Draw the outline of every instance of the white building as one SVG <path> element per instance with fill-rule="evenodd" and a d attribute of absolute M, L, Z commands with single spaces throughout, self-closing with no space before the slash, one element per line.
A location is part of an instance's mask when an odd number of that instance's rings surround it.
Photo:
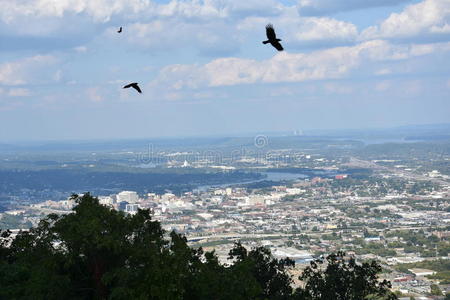
<path fill-rule="evenodd" d="M 428 175 L 429 177 L 434 178 L 440 177 L 442 176 L 440 172 L 438 170 L 434 170 L 428 173 Z"/>
<path fill-rule="evenodd" d="M 137 213 L 139 207 L 138 204 L 127 204 L 125 208 L 125 212 L 130 214 L 134 214 Z"/>
<path fill-rule="evenodd" d="M 161 200 L 164 202 L 168 202 L 172 201 L 176 199 L 176 195 L 175 195 L 171 193 L 166 193 L 161 196 Z"/>
<path fill-rule="evenodd" d="M 137 193 L 133 191 L 123 191 L 118 194 L 117 195 L 117 202 L 124 202 L 133 203 L 137 203 L 139 199 Z"/>
<path fill-rule="evenodd" d="M 424 276 L 432 275 L 436 274 L 436 272 L 432 270 L 426 269 L 414 268 L 412 269 L 408 269 L 410 272 L 417 276 L 423 277 Z"/>
<path fill-rule="evenodd" d="M 305 192 L 305 190 L 298 188 L 287 188 L 286 191 L 289 195 L 295 195 L 300 194 Z"/>
<path fill-rule="evenodd" d="M 100 196 L 99 198 L 98 196 L 99 202 L 102 205 L 109 206 L 113 206 L 115 204 L 115 200 L 112 197 L 108 196 Z"/>
<path fill-rule="evenodd" d="M 256 205 L 264 205 L 265 203 L 265 197 L 261 195 L 250 195 L 246 200 L 246 204 L 251 206 Z"/>

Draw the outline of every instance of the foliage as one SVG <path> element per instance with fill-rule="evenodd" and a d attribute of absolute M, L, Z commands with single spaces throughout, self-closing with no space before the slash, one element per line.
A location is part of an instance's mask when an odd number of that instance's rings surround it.
<path fill-rule="evenodd" d="M 342 252 L 327 258 L 328 265 L 324 270 L 319 267 L 321 261 L 313 262 L 300 278 L 306 282 L 305 287 L 294 290 L 289 270 L 295 265 L 291 259 L 275 259 L 267 248 L 259 247 L 248 250 L 237 242 L 229 253 L 230 265 L 221 265 L 215 252 L 204 252 L 202 248 L 194 249 L 190 248 L 185 237 L 175 232 L 166 233 L 159 222 L 152 220 L 148 210 L 141 210 L 131 216 L 99 204 L 97 199 L 86 193 L 83 197 L 73 196 L 78 204 L 71 214 L 60 216 L 52 214 L 43 219 L 36 228 L 20 232 L 14 239 L 9 231 L 1 231 L 0 246 L 0 299 L 306 299 L 362 299 L 367 296 L 389 299 L 397 299 L 388 290 L 389 282 L 378 282 L 377 275 L 382 269 L 376 262 L 357 264 L 353 259 L 345 260 Z"/>
<path fill-rule="evenodd" d="M 343 251 L 336 254 L 329 255 L 326 259 L 327 266 L 326 269 L 322 268 L 323 260 L 317 260 L 312 262 L 310 266 L 305 269 L 300 279 L 306 282 L 305 287 L 296 291 L 297 299 L 318 299 L 353 300 L 370 298 L 394 299 L 398 299 L 389 289 L 391 286 L 389 282 L 385 280 L 379 283 L 377 275 L 382 271 L 381 266 L 374 261 L 361 264 L 357 264 L 354 258 L 346 259 Z"/>
<path fill-rule="evenodd" d="M 166 170 L 156 169 L 149 169 L 127 170 L 121 171 L 115 170 L 110 172 L 102 170 L 69 169 L 29 170 L 0 170 L 0 191 L 2 193 L 8 194 L 12 191 L 30 190 L 33 191 L 47 190 L 58 191 L 73 191 L 79 190 L 84 191 L 89 190 L 101 193 L 107 191 L 115 191 L 127 188 L 141 193 L 150 192 L 163 193 L 168 189 L 176 193 L 186 192 L 203 185 L 212 185 L 237 182 L 243 182 L 262 178 L 261 174 L 240 171 L 220 172 L 213 170 L 204 170 L 177 168 L 171 168 L 170 173 Z"/>
<path fill-rule="evenodd" d="M 430 287 L 430 294 L 436 296 L 442 296 L 442 292 L 438 285 L 434 284 L 433 283 Z"/>

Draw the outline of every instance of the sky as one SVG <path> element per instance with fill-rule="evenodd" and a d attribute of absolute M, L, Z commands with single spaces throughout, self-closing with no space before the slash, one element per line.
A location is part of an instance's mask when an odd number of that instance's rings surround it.
<path fill-rule="evenodd" d="M 228 135 L 256 132 L 305 130 L 311 129 L 384 128 L 414 124 L 450 123 L 450 0 L 220 0 L 0 0 L 0 134 L 0 143 L 15 140 L 47 140 L 102 139 Z M 265 38 L 265 26 L 272 23 L 286 51 L 281 52 L 261 43 Z M 129 82 L 138 82 L 144 93 L 121 88 Z M 124 32 L 116 33 L 121 25 Z"/>

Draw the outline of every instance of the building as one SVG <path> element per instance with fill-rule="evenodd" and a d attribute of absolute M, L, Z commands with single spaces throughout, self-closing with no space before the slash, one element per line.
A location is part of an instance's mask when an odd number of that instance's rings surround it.
<path fill-rule="evenodd" d="M 286 188 L 286 193 L 290 195 L 297 195 L 305 192 L 305 190 L 298 188 Z"/>
<path fill-rule="evenodd" d="M 246 199 L 246 205 L 252 205 L 250 206 L 257 205 L 264 205 L 265 203 L 265 197 L 261 195 L 252 195 Z"/>
<path fill-rule="evenodd" d="M 436 272 L 432 270 L 426 269 L 412 268 L 414 269 L 407 269 L 416 276 L 421 277 L 429 275 L 433 275 L 437 273 Z"/>
<path fill-rule="evenodd" d="M 172 193 L 166 193 L 161 196 L 161 200 L 164 202 L 168 202 L 176 200 L 176 195 L 175 195 Z"/>
<path fill-rule="evenodd" d="M 69 199 L 64 200 L 60 202 L 61 204 L 61 208 L 68 210 L 70 210 L 74 207 L 75 207 L 76 204 L 75 199 L 73 199 L 69 198 Z"/>
<path fill-rule="evenodd" d="M 112 197 L 108 196 L 100 196 L 99 198 L 98 196 L 99 202 L 102 205 L 109 206 L 113 206 L 115 204 L 115 200 Z"/>
<path fill-rule="evenodd" d="M 125 212 L 130 214 L 134 214 L 137 213 L 139 207 L 138 204 L 126 204 L 125 208 Z"/>
<path fill-rule="evenodd" d="M 123 191 L 118 194 L 117 195 L 117 202 L 120 202 L 137 203 L 139 199 L 137 193 L 133 191 Z"/>

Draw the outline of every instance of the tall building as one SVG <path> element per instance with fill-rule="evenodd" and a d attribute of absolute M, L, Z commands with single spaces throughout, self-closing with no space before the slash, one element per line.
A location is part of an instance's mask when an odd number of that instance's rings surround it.
<path fill-rule="evenodd" d="M 117 195 L 117 202 L 121 202 L 136 203 L 138 202 L 139 198 L 137 193 L 133 191 L 123 191 L 118 194 Z"/>

